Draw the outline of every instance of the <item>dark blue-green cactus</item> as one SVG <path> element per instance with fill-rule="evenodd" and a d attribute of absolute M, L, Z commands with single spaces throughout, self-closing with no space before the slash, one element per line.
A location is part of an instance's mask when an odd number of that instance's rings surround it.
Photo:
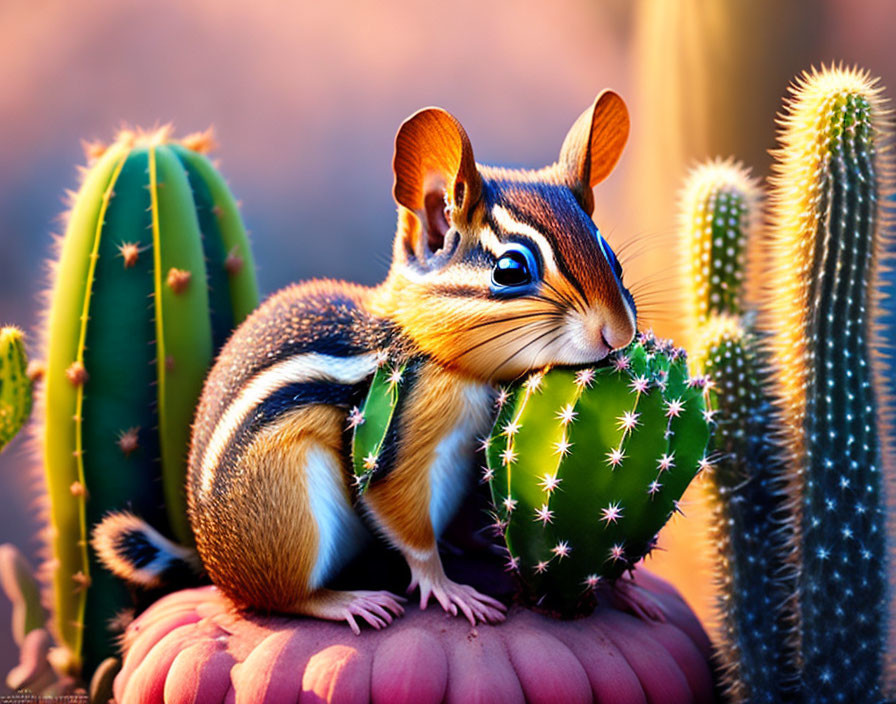
<path fill-rule="evenodd" d="M 716 429 L 711 444 L 718 455 L 706 486 L 714 515 L 713 535 L 718 553 L 716 574 L 719 591 L 720 640 L 719 654 L 727 693 L 732 701 L 776 702 L 785 700 L 794 693 L 798 677 L 797 636 L 794 601 L 795 572 L 791 557 L 792 523 L 786 485 L 788 468 L 773 437 L 769 437 L 770 405 L 766 391 L 766 373 L 757 339 L 741 316 L 713 315 L 706 322 L 693 358 L 698 369 L 710 379 L 710 394 L 715 412 Z"/>
<path fill-rule="evenodd" d="M 772 226 L 758 244 L 766 258 L 759 273 L 762 281 L 759 324 L 773 370 L 771 389 L 775 407 L 775 427 L 781 433 L 788 463 L 795 524 L 793 551 L 799 567 L 798 594 L 803 686 L 814 702 L 883 700 L 883 655 L 886 649 L 889 609 L 884 469 L 893 462 L 892 452 L 885 452 L 880 422 L 888 407 L 892 378 L 884 372 L 878 323 L 885 295 L 880 269 L 892 246 L 892 236 L 881 220 L 880 192 L 891 188 L 892 167 L 887 146 L 888 136 L 880 91 L 865 72 L 832 68 L 803 76 L 792 89 L 793 96 L 783 117 L 772 196 Z"/>
<path fill-rule="evenodd" d="M 615 580 L 651 550 L 658 532 L 677 509 L 677 503 L 696 473 L 707 467 L 708 409 L 702 380 L 688 377 L 684 351 L 642 334 L 637 342 L 612 356 L 609 364 L 576 370 L 558 368 L 534 373 L 500 395 L 501 410 L 487 445 L 487 473 L 497 525 L 505 540 L 512 569 L 518 573 L 529 597 L 538 605 L 570 616 L 592 605 L 591 595 L 600 582 Z"/>

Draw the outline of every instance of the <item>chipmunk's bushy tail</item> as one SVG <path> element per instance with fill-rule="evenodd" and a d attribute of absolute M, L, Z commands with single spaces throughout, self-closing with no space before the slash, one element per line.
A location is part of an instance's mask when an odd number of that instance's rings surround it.
<path fill-rule="evenodd" d="M 107 515 L 93 531 L 92 544 L 101 562 L 115 575 L 135 585 L 150 589 L 172 584 L 196 582 L 197 578 L 203 571 L 198 555 L 195 550 L 183 547 L 169 540 L 146 522 L 129 512 L 116 512 Z"/>

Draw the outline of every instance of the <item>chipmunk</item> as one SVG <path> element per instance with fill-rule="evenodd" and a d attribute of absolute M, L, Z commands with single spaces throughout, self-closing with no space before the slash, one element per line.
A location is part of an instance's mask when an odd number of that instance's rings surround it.
<path fill-rule="evenodd" d="M 436 542 L 471 486 L 477 441 L 493 423 L 497 383 L 543 366 L 594 363 L 634 339 L 637 307 L 622 282 L 621 264 L 592 221 L 593 187 L 607 177 L 619 159 L 630 129 L 626 104 L 616 93 L 604 90 L 571 127 L 555 164 L 534 172 L 477 165 L 467 134 L 454 116 L 439 108 L 426 108 L 409 117 L 397 131 L 393 163 L 398 223 L 387 280 L 373 288 L 333 280 L 313 280 L 276 292 L 237 329 L 222 350 L 204 386 L 193 427 L 187 482 L 189 516 L 196 540 L 196 552 L 173 544 L 130 513 L 111 514 L 96 528 L 93 544 L 102 561 L 116 574 L 146 587 L 158 586 L 165 573 L 201 564 L 215 585 L 240 606 L 345 621 L 358 633 L 357 617 L 380 629 L 403 612 L 402 599 L 388 592 L 333 591 L 326 585 L 363 545 L 368 532 L 361 514 L 406 560 L 423 609 L 433 596 L 448 613 L 463 613 L 471 624 L 503 620 L 504 604 L 446 577 Z M 354 495 L 346 435 L 348 410 L 364 393 L 385 349 L 398 348 L 420 359 L 397 416 L 389 463 L 359 497 Z"/>

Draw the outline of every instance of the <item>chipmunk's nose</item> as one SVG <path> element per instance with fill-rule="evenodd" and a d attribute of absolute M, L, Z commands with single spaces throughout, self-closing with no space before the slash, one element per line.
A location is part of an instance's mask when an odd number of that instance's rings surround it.
<path fill-rule="evenodd" d="M 606 352 L 624 347 L 635 337 L 635 326 L 627 316 L 619 316 L 618 320 L 610 319 L 606 314 L 593 311 L 590 315 L 586 315 L 582 323 L 582 329 L 585 335 L 585 343 L 594 349 L 604 348 Z"/>
<path fill-rule="evenodd" d="M 614 324 L 608 323 L 601 328 L 601 335 L 607 346 L 612 349 L 618 349 L 626 346 L 633 340 L 635 333 L 635 326 L 627 319 Z"/>
<path fill-rule="evenodd" d="M 635 333 L 634 325 L 626 318 L 618 320 L 609 320 L 606 315 L 595 312 L 584 317 L 583 328 L 585 343 L 594 349 L 605 348 L 606 352 L 629 345 Z"/>

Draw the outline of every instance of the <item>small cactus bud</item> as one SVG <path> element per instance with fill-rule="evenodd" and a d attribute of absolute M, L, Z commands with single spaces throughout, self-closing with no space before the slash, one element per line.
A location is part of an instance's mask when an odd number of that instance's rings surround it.
<path fill-rule="evenodd" d="M 121 432 L 117 441 L 118 446 L 122 453 L 128 456 L 139 448 L 139 427 L 133 427 Z"/>
<path fill-rule="evenodd" d="M 167 286 L 176 294 L 180 294 L 186 290 L 190 283 L 192 275 L 189 271 L 173 267 L 169 269 L 167 277 Z"/>
<path fill-rule="evenodd" d="M 192 151 L 202 154 L 208 154 L 216 149 L 218 145 L 214 137 L 214 129 L 210 127 L 204 131 L 192 133 L 184 137 L 180 142 L 184 147 Z"/>
<path fill-rule="evenodd" d="M 26 370 L 26 375 L 32 383 L 35 383 L 42 380 L 46 371 L 46 366 L 44 362 L 36 360 L 31 360 L 28 364 Z"/>
<path fill-rule="evenodd" d="M 82 143 L 82 147 L 86 160 L 90 163 L 94 162 L 104 155 L 108 147 L 108 145 L 98 140 L 91 141 L 83 140 Z"/>
<path fill-rule="evenodd" d="M 132 268 L 137 262 L 140 252 L 140 248 L 136 243 L 128 242 L 123 242 L 118 247 L 119 253 L 123 260 L 124 269 Z"/>
<path fill-rule="evenodd" d="M 72 385 L 76 386 L 83 386 L 88 381 L 89 376 L 82 362 L 78 361 L 74 361 L 66 370 L 66 376 Z"/>
<path fill-rule="evenodd" d="M 233 249 L 228 255 L 225 261 L 225 269 L 229 275 L 236 275 L 241 271 L 244 265 L 244 259 Z"/>
<path fill-rule="evenodd" d="M 80 571 L 71 576 L 75 584 L 75 592 L 78 593 L 86 590 L 91 585 L 91 578 L 87 575 Z"/>

